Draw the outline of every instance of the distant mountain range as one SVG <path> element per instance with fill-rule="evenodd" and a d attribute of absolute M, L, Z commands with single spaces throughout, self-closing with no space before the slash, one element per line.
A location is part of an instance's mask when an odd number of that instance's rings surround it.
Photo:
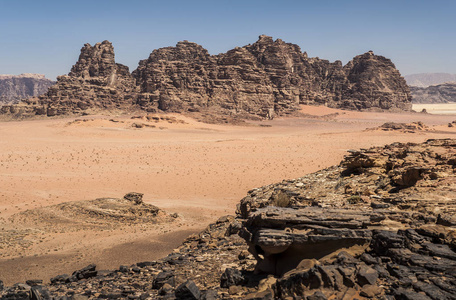
<path fill-rule="evenodd" d="M 442 73 L 423 73 L 419 74 L 415 74 L 409 75 L 404 76 L 409 86 L 420 87 L 427 87 L 433 85 L 437 85 L 450 82 L 455 82 L 456 84 L 456 74 Z"/>
<path fill-rule="evenodd" d="M 413 103 L 451 103 L 456 102 L 456 82 L 454 83 L 446 83 L 437 85 L 433 85 L 426 87 L 415 87 L 411 86 L 410 88 L 412 95 L 412 99 Z"/>
<path fill-rule="evenodd" d="M 422 73 L 420 74 L 413 74 L 404 76 L 410 88 L 412 96 L 412 103 L 449 103 L 456 102 L 456 74 L 442 73 Z"/>
<path fill-rule="evenodd" d="M 26 99 L 32 97 L 41 95 L 47 92 L 50 86 L 54 85 L 56 83 L 48 79 L 43 75 L 39 74 L 23 74 L 19 75 L 0 75 L 0 104 L 13 103 L 20 101 L 18 100 Z"/>

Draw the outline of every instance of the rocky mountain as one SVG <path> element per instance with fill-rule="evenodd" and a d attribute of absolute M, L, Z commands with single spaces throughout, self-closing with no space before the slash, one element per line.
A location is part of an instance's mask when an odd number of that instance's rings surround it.
<path fill-rule="evenodd" d="M 436 85 L 432 85 L 427 87 L 417 87 L 411 86 L 410 88 L 412 95 L 413 103 L 451 103 L 456 102 L 456 82 L 452 83 L 448 83 Z"/>
<path fill-rule="evenodd" d="M 456 152 L 456 139 L 429 140 L 422 144 L 400 143 L 360 150 L 351 150 L 340 164 L 302 177 L 254 189 L 238 204 L 236 216 L 224 216 L 202 232 L 189 238 L 165 258 L 155 261 L 140 262 L 110 271 L 98 271 L 95 264 L 76 271 L 71 275 L 60 275 L 52 278 L 50 284 L 45 284 L 40 280 L 33 280 L 7 287 L 0 286 L 0 296 L 4 299 L 252 299 L 384 299 L 429 300 L 456 299 Z"/>
<path fill-rule="evenodd" d="M 131 99 L 136 97 L 136 90 L 135 81 L 129 71 L 128 67 L 115 62 L 113 45 L 109 42 L 105 41 L 92 46 L 86 43 L 82 49 L 78 60 L 68 75 L 59 76 L 57 79 L 57 84 L 50 88 L 46 94 L 26 101 L 28 108 L 32 108 L 35 113 L 39 115 L 45 114 L 49 116 L 68 114 L 78 111 L 82 112 L 89 108 L 96 109 L 117 108 L 131 106 L 133 103 Z"/>
<path fill-rule="evenodd" d="M 410 86 L 417 87 L 427 87 L 433 85 L 438 85 L 449 82 L 456 82 L 456 74 L 442 73 L 423 73 L 419 74 L 415 74 L 409 75 L 404 76 L 405 80 L 406 80 L 408 85 Z"/>
<path fill-rule="evenodd" d="M 32 97 L 41 95 L 47 92 L 48 88 L 56 83 L 44 77 L 46 76 L 39 74 L 22 74 L 20 75 L 0 75 L 0 104 L 4 104 L 12 102 L 16 102 L 20 100 L 25 99 Z"/>
<path fill-rule="evenodd" d="M 376 55 L 371 51 L 356 57 L 345 66 L 339 61 L 331 62 L 317 58 L 310 58 L 296 45 L 262 35 L 255 43 L 217 55 L 211 55 L 200 45 L 187 41 L 179 42 L 176 46 L 154 50 L 147 59 L 140 61 L 138 68 L 130 75 L 128 68 L 115 62 L 113 45 L 107 41 L 92 46 L 87 44 L 83 47 L 78 61 L 68 75 L 59 77 L 56 85 L 45 95 L 29 100 L 19 107 L 3 107 L 2 112 L 26 115 L 46 115 L 79 114 L 87 110 L 118 109 L 126 110 L 141 109 L 151 112 L 156 111 L 189 112 L 212 109 L 224 114 L 253 116 L 270 118 L 277 114 L 291 113 L 299 109 L 299 104 L 315 104 L 350 109 L 407 110 L 411 109 L 411 96 L 406 82 L 389 59 Z"/>

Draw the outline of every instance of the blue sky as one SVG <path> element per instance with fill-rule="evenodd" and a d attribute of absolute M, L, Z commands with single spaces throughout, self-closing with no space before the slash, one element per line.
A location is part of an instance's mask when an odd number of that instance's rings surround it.
<path fill-rule="evenodd" d="M 94 44 L 107 39 L 114 44 L 116 55 L 116 61 L 129 66 L 131 72 L 137 67 L 139 60 L 147 58 L 152 49 L 174 45 L 181 40 L 189 40 L 200 44 L 214 54 L 255 42 L 260 34 L 266 34 L 298 45 L 312 57 L 316 56 L 334 61 L 338 59 L 345 63 L 355 56 L 369 50 L 392 59 L 403 75 L 427 72 L 439 72 L 456 73 L 456 1 L 437 0 L 433 1 L 386 0 L 382 1 L 328 1 L 270 1 L 266 0 L 184 1 L 119 1 L 113 0 L 45 1 L 0 0 L 0 74 L 41 73 L 52 79 L 59 75 L 68 73 L 78 57 L 80 48 L 86 43 Z"/>

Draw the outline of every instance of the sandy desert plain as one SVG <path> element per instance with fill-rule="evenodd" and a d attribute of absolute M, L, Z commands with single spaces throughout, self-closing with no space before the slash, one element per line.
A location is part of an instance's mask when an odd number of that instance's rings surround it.
<path fill-rule="evenodd" d="M 237 202 L 251 189 L 286 179 L 299 177 L 340 162 L 348 149 L 364 148 L 396 142 L 421 142 L 431 138 L 448 138 L 456 136 L 456 127 L 447 127 L 456 118 L 455 114 L 388 113 L 343 111 L 324 107 L 303 106 L 300 117 L 278 118 L 270 121 L 250 122 L 243 125 L 216 125 L 201 123 L 182 115 L 162 115 L 162 120 L 133 119 L 128 115 L 108 116 L 103 115 L 53 119 L 1 122 L 0 128 L 0 279 L 8 285 L 28 279 L 48 279 L 53 276 L 73 271 L 94 262 L 98 269 L 112 269 L 142 261 L 151 261 L 164 256 L 175 248 L 189 235 L 203 229 L 210 223 L 227 214 L 234 214 Z M 93 199 L 105 197 L 121 198 L 128 192 L 144 192 L 144 202 L 157 206 L 169 213 L 177 213 L 178 217 L 171 222 L 133 222 L 109 221 L 94 223 L 93 219 L 59 210 L 65 202 L 89 203 Z M 409 122 L 422 121 L 431 130 L 412 133 L 397 131 L 365 130 L 389 122 Z M 131 125 L 138 122 L 146 126 L 138 128 Z"/>

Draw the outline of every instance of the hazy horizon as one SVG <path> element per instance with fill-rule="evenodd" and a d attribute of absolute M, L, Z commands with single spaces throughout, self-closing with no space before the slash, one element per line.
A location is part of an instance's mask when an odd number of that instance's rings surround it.
<path fill-rule="evenodd" d="M 427 1 L 384 1 L 380 4 L 361 1 L 321 1 L 317 3 L 305 1 L 233 1 L 222 3 L 207 1 L 186 2 L 182 1 L 169 1 L 165 3 L 154 1 L 91 1 L 66 2 L 54 1 L 19 1 L 0 1 L 0 26 L 5 29 L 1 32 L 0 61 L 0 74 L 39 73 L 53 80 L 59 75 L 67 74 L 79 56 L 80 48 L 86 43 L 94 44 L 107 39 L 113 43 L 116 55 L 116 62 L 127 65 L 132 72 L 141 60 L 147 58 L 154 49 L 175 45 L 178 41 L 187 40 L 200 44 L 213 55 L 255 42 L 260 34 L 264 34 L 298 45 L 312 57 L 318 57 L 332 61 L 340 60 L 345 64 L 355 56 L 371 50 L 392 60 L 402 75 L 422 73 L 456 73 L 456 61 L 452 56 L 456 47 L 456 41 L 452 38 L 456 20 L 453 16 L 456 5 L 453 1 L 434 1 L 431 6 Z"/>

